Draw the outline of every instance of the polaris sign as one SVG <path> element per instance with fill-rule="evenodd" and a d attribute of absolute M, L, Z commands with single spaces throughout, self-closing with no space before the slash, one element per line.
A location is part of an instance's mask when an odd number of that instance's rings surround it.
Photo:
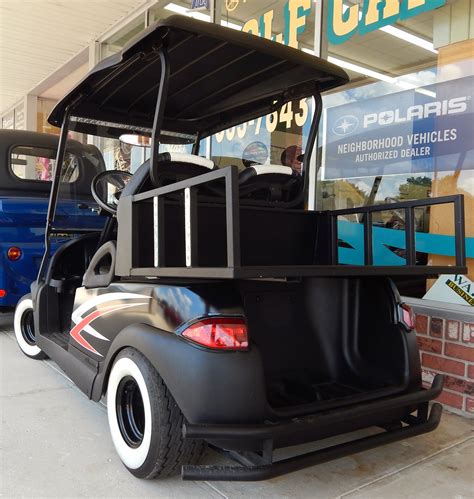
<path fill-rule="evenodd" d="M 472 99 L 474 77 L 470 76 L 417 89 L 359 101 L 327 109 L 324 117 L 322 170 L 324 179 L 351 178 L 397 174 L 474 169 L 473 159 L 474 145 L 473 141 L 474 113 Z M 346 97 L 351 95 L 347 90 Z"/>
<path fill-rule="evenodd" d="M 364 115 L 364 128 L 368 128 L 371 125 L 381 126 L 407 122 L 417 119 L 423 119 L 432 116 L 445 116 L 451 114 L 462 113 L 467 110 L 467 102 L 470 96 L 463 96 L 447 100 L 430 102 L 423 104 L 411 106 L 405 110 L 398 108 L 387 110 L 377 113 L 372 113 Z"/>

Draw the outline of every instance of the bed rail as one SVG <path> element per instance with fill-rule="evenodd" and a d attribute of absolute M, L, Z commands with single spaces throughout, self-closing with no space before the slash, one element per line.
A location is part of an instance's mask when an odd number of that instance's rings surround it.
<path fill-rule="evenodd" d="M 435 276 L 442 273 L 466 273 L 463 195 L 457 195 L 340 210 L 317 212 L 244 205 L 239 202 L 238 170 L 234 165 L 186 180 L 121 199 L 118 212 L 119 220 L 118 250 L 116 274 L 120 276 L 199 278 L 276 278 L 314 276 L 350 276 L 417 275 Z M 454 205 L 455 229 L 455 266 L 416 265 L 415 228 L 415 209 L 450 203 Z M 384 266 L 373 264 L 373 213 L 391 210 L 403 210 L 405 214 L 405 227 L 406 265 Z M 364 265 L 344 265 L 339 262 L 338 217 L 361 214 L 364 233 Z M 199 188 L 219 181 L 223 195 L 212 202 L 198 197 Z M 285 244 L 281 234 L 292 229 L 293 245 Z M 268 248 L 262 249 L 262 241 L 268 241 Z M 210 258 L 208 252 L 216 255 Z M 202 239 L 208 239 L 204 245 Z"/>

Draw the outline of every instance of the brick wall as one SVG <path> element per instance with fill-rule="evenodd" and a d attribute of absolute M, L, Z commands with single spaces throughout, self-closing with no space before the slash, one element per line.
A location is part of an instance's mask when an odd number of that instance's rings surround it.
<path fill-rule="evenodd" d="M 423 380 L 426 384 L 430 384 L 435 374 L 440 373 L 445 375 L 445 387 L 438 401 L 444 404 L 446 408 L 470 417 L 474 417 L 474 319 L 467 322 L 460 317 L 456 317 L 456 313 L 439 313 L 435 310 L 417 310 L 417 307 L 412 305 L 416 313 L 416 324 L 417 338 L 420 350 L 422 366 Z"/>

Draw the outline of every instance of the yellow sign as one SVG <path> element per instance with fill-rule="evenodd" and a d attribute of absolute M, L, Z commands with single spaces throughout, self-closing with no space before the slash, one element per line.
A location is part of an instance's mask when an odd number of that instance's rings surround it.
<path fill-rule="evenodd" d="M 239 0 L 226 0 L 226 8 L 228 12 L 231 12 L 235 10 L 239 4 Z"/>
<path fill-rule="evenodd" d="M 273 24 L 275 13 L 274 9 L 268 11 L 264 13 L 258 18 L 251 19 L 246 22 L 242 29 L 243 31 L 275 41 L 298 49 L 298 37 L 305 31 L 307 20 L 312 10 L 312 0 L 289 0 L 283 7 L 283 24 L 284 28 L 283 33 L 273 34 Z"/>

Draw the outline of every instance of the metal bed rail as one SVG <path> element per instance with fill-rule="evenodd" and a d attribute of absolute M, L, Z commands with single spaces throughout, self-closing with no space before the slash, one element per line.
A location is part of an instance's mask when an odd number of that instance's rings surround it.
<path fill-rule="evenodd" d="M 415 224 L 415 209 L 425 207 L 447 204 L 453 204 L 454 208 L 455 266 L 466 266 L 465 239 L 464 196 L 459 194 L 428 199 L 406 201 L 387 204 L 366 206 L 348 209 L 343 209 L 327 212 L 331 220 L 332 243 L 331 247 L 332 251 L 331 260 L 334 265 L 338 265 L 338 229 L 337 224 L 339 216 L 363 214 L 362 220 L 364 233 L 364 265 L 369 266 L 373 265 L 373 213 L 395 210 L 403 210 L 405 215 L 405 227 L 406 265 L 416 265 Z"/>
<path fill-rule="evenodd" d="M 164 199 L 166 195 L 184 191 L 185 243 L 185 259 L 187 268 L 198 267 L 198 247 L 197 240 L 198 228 L 197 191 L 199 186 L 223 179 L 225 183 L 226 238 L 227 242 L 227 267 L 232 268 L 240 267 L 240 226 L 238 180 L 238 169 L 234 165 L 204 174 L 163 187 L 158 188 L 133 196 L 132 203 L 153 199 L 153 220 L 154 268 L 166 267 L 164 223 L 159 223 L 160 218 L 164 217 L 165 208 Z"/>
<path fill-rule="evenodd" d="M 152 238 L 153 242 L 153 251 L 147 264 L 143 264 L 133 255 L 134 241 L 141 238 L 138 228 L 139 223 L 134 215 L 129 218 L 132 226 L 127 231 L 132 242 L 127 242 L 132 252 L 124 251 L 130 259 L 127 273 L 119 275 L 164 277 L 245 279 L 252 278 L 275 278 L 313 276 L 320 276 L 428 275 L 433 276 L 448 272 L 462 273 L 466 267 L 464 213 L 464 200 L 462 194 L 423 200 L 417 200 L 331 211 L 315 212 L 315 232 L 319 223 L 322 231 L 316 242 L 314 264 L 242 266 L 241 257 L 240 209 L 237 167 L 231 166 L 132 196 L 127 204 L 132 213 L 137 204 L 147 202 L 152 210 L 153 230 Z M 438 266 L 416 265 L 415 224 L 415 209 L 446 204 L 454 204 L 455 266 Z M 199 266 L 198 241 L 198 189 L 206 184 L 220 180 L 224 181 L 224 196 L 219 203 L 225 212 L 226 263 L 222 266 Z M 399 266 L 374 265 L 373 246 L 373 213 L 401 209 L 405 215 L 405 226 L 406 264 Z M 173 237 L 165 234 L 165 196 L 183 192 L 184 224 L 184 266 L 178 267 L 167 265 L 165 237 Z M 345 265 L 338 262 L 338 217 L 357 214 L 362 215 L 364 235 L 364 265 Z"/>

